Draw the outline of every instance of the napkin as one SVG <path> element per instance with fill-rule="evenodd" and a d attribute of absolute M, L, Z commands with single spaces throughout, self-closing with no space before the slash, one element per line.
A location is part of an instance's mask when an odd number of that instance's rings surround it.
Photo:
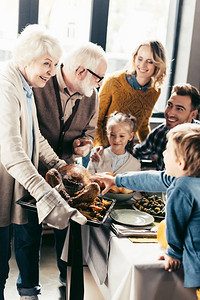
<path fill-rule="evenodd" d="M 129 237 L 128 239 L 133 243 L 158 243 L 158 242 L 157 238 L 151 237 L 145 237 L 141 238 L 135 237 Z"/>
<path fill-rule="evenodd" d="M 112 237 L 115 237 L 113 233 L 110 229 L 111 221 L 112 220 L 108 217 L 105 223 L 101 225 L 98 227 L 90 226 L 90 241 L 88 253 L 93 263 L 94 268 L 96 272 L 100 282 L 100 285 L 104 283 L 107 277 L 108 267 L 108 263 L 110 248 L 110 241 Z"/>
<path fill-rule="evenodd" d="M 157 230 L 158 226 L 153 223 L 152 225 L 146 226 L 131 226 L 118 224 L 112 223 L 111 226 L 112 231 L 119 237 L 132 237 L 130 236 L 137 237 L 157 237 Z"/>

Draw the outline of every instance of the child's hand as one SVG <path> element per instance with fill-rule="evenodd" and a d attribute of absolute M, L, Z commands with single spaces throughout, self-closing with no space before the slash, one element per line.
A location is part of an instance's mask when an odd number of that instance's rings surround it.
<path fill-rule="evenodd" d="M 165 270 L 168 270 L 170 272 L 180 269 L 181 263 L 182 262 L 178 259 L 176 259 L 166 254 L 163 255 L 158 258 L 160 260 L 165 260 Z"/>
<path fill-rule="evenodd" d="M 111 176 L 113 175 L 108 175 L 105 173 L 97 173 L 91 177 L 90 180 L 92 181 L 96 181 L 104 184 L 105 186 L 105 188 L 101 191 L 102 195 L 106 194 L 110 189 L 114 184 L 115 186 L 115 177 Z"/>
<path fill-rule="evenodd" d="M 93 147 L 92 151 L 91 152 L 90 158 L 92 162 L 99 162 L 100 160 L 100 156 L 103 154 L 104 150 L 103 146 L 96 146 L 98 147 Z"/>

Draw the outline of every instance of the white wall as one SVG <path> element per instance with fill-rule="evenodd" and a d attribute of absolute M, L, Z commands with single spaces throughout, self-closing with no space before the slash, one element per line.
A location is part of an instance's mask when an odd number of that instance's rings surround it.
<path fill-rule="evenodd" d="M 188 75 L 187 79 L 189 83 L 193 84 L 195 86 L 199 89 L 200 89 L 200 1 L 198 0 L 196 2 L 195 14 L 194 17 L 194 22 L 193 31 L 191 48 L 189 66 L 188 71 Z"/>
<path fill-rule="evenodd" d="M 176 64 L 176 69 L 175 74 L 174 83 L 187 82 L 193 85 L 199 89 L 200 87 L 200 20 L 200 0 L 184 0 L 183 2 L 182 17 L 180 31 L 180 35 L 178 47 L 178 54 Z"/>

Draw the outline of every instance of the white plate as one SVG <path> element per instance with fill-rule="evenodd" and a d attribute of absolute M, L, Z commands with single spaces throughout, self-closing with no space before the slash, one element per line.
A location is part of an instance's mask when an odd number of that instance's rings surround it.
<path fill-rule="evenodd" d="M 124 193 L 113 193 L 109 192 L 104 195 L 104 196 L 111 199 L 116 199 L 117 201 L 118 202 L 130 200 L 133 197 L 134 193 L 122 194 Z"/>
<path fill-rule="evenodd" d="M 154 217 L 144 212 L 136 211 L 138 210 L 126 209 L 115 209 L 111 211 L 110 215 L 112 219 L 119 223 L 127 225 L 136 226 L 144 226 L 149 225 L 154 222 Z"/>

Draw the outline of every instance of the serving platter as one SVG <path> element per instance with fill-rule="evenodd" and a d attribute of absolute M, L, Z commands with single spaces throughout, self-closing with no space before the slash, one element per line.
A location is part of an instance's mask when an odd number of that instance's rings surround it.
<path fill-rule="evenodd" d="M 152 224 L 154 221 L 154 217 L 144 212 L 142 212 L 137 210 L 127 209 L 113 209 L 110 214 L 111 218 L 118 223 L 133 226 L 146 226 Z"/>
<path fill-rule="evenodd" d="M 114 199 L 108 198 L 104 196 L 102 197 L 101 195 L 97 197 L 101 199 L 102 200 L 106 200 L 109 202 L 107 206 L 106 205 L 106 209 L 103 213 L 102 218 L 101 220 L 89 219 L 88 219 L 86 224 L 88 225 L 95 226 L 99 226 L 105 222 L 107 218 L 114 206 L 116 202 L 116 200 Z M 24 208 L 33 211 L 37 212 L 36 201 L 30 194 L 28 194 L 16 201 L 16 203 L 20 205 Z"/>

